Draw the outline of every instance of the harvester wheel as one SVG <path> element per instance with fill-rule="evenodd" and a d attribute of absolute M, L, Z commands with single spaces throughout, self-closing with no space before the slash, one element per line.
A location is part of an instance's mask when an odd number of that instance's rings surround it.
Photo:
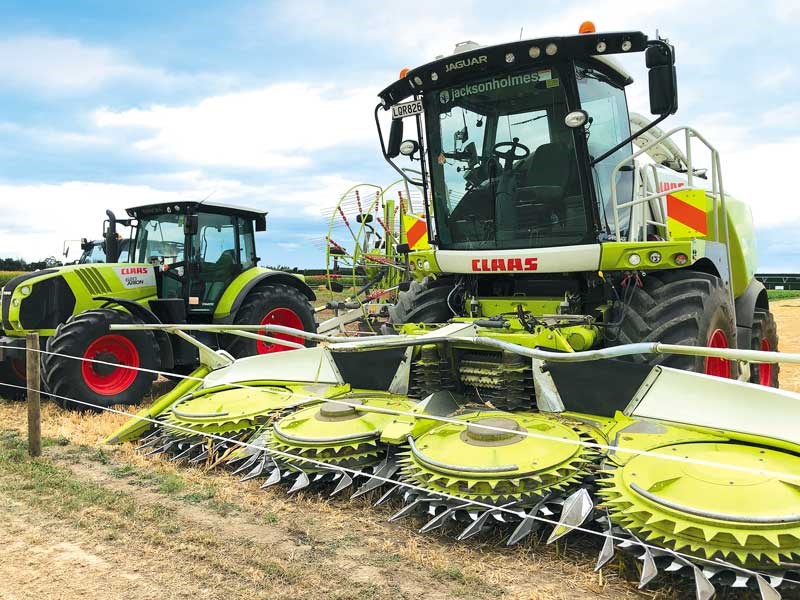
<path fill-rule="evenodd" d="M 453 315 L 447 304 L 447 298 L 452 289 L 450 285 L 443 285 L 436 280 L 427 278 L 422 282 L 412 281 L 407 292 L 399 292 L 397 304 L 389 308 L 390 319 L 392 324 L 417 323 L 446 323 Z"/>
<path fill-rule="evenodd" d="M 257 325 L 262 324 L 279 325 L 312 332 L 317 331 L 313 310 L 306 297 L 298 289 L 282 284 L 271 284 L 257 288 L 249 293 L 242 304 L 234 320 L 235 324 Z M 291 348 L 239 336 L 230 336 L 227 349 L 235 358 L 283 351 Z M 314 345 L 300 337 L 280 333 L 264 333 L 272 337 L 309 346 Z"/>
<path fill-rule="evenodd" d="M 96 309 L 77 314 L 58 326 L 53 337 L 48 340 L 47 350 L 54 354 L 46 354 L 43 363 L 45 381 L 54 399 L 65 408 L 79 410 L 91 410 L 90 406 L 66 400 L 70 398 L 100 407 L 106 407 L 118 404 L 138 404 L 149 391 L 156 376 L 154 373 L 112 366 L 116 364 L 147 369 L 158 369 L 160 365 L 160 349 L 153 333 L 147 330 L 115 332 L 108 330 L 111 324 L 141 324 L 139 320 L 125 312 L 109 309 Z M 69 357 L 86 358 L 113 364 L 104 364 L 78 360 Z"/>
<path fill-rule="evenodd" d="M 12 400 L 23 400 L 26 396 L 26 390 L 18 387 L 10 387 L 11 385 L 27 387 L 26 367 L 25 360 L 14 358 L 0 362 L 0 397 Z M 4 383 L 9 384 L 9 386 L 3 385 Z"/>
<path fill-rule="evenodd" d="M 613 345 L 646 342 L 651 342 L 723 348 L 732 347 L 736 328 L 734 315 L 725 286 L 719 277 L 696 271 L 681 270 L 647 274 L 643 279 L 643 285 L 634 289 L 626 306 L 618 307 L 613 318 L 622 322 L 617 330 Z M 729 378 L 736 378 L 738 367 L 735 363 L 722 359 L 668 354 L 660 355 L 636 356 L 634 360 Z"/>
<path fill-rule="evenodd" d="M 751 341 L 750 348 L 754 350 L 778 351 L 778 339 L 777 328 L 773 314 L 769 311 L 755 310 L 751 332 Z M 780 364 L 762 364 L 752 363 L 750 381 L 757 384 L 779 388 L 778 379 Z"/>

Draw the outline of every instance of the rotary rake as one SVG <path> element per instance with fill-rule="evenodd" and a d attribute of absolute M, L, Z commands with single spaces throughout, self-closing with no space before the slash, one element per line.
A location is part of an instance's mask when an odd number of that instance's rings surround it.
<path fill-rule="evenodd" d="M 385 335 L 362 340 L 302 334 L 322 343 L 316 347 L 231 361 L 218 352 L 208 374 L 154 405 L 147 415 L 150 431 L 142 432 L 140 416 L 114 437 L 115 442 L 142 436 L 141 450 L 207 466 L 224 466 L 245 479 L 261 478 L 263 488 L 281 483 L 292 493 L 305 489 L 332 494 L 370 495 L 375 504 L 394 503 L 398 511 L 390 518 L 424 517 L 420 532 L 449 531 L 462 541 L 486 531 L 502 531 L 506 545 L 518 544 L 529 536 L 553 541 L 574 531 L 589 532 L 602 539 L 597 569 L 609 563 L 618 547 L 642 560 L 640 587 L 647 585 L 661 572 L 683 572 L 693 577 L 697 599 L 709 600 L 718 586 L 751 589 L 766 599 L 781 598 L 778 589 L 796 583 L 800 543 L 800 443 L 794 423 L 800 415 L 800 396 L 785 391 L 658 366 L 653 368 L 619 359 L 631 355 L 673 353 L 760 362 L 800 362 L 798 355 L 647 343 L 576 353 L 561 353 L 528 348 L 488 337 L 475 324 L 454 323 L 417 335 Z M 465 390 L 456 377 L 420 378 L 414 363 L 430 359 L 430 346 L 438 348 L 437 370 L 458 373 L 458 357 L 479 352 L 513 353 L 531 364 L 530 406 L 525 410 L 503 410 L 475 401 L 478 390 Z M 577 385 L 590 369 L 597 384 L 591 389 Z M 268 332 L 282 332 L 279 326 L 266 326 Z"/>

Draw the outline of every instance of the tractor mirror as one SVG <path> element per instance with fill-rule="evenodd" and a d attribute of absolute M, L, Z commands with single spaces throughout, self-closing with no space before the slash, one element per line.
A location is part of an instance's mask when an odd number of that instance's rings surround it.
<path fill-rule="evenodd" d="M 343 285 L 341 283 L 334 281 L 330 281 L 330 285 L 329 289 L 333 292 L 337 293 L 341 293 L 344 289 Z"/>
<path fill-rule="evenodd" d="M 195 235 L 198 230 L 198 219 L 197 215 L 186 215 L 184 222 L 184 235 L 188 236 Z"/>
<path fill-rule="evenodd" d="M 266 218 L 267 217 L 263 216 L 261 217 L 257 217 L 255 220 L 255 231 L 257 232 L 261 232 L 266 231 L 267 228 L 266 223 Z"/>
<path fill-rule="evenodd" d="M 371 214 L 361 214 L 357 215 L 356 219 L 359 224 L 364 223 L 368 224 L 372 222 L 373 220 L 373 215 Z"/>
<path fill-rule="evenodd" d="M 676 70 L 674 64 L 674 50 L 668 44 L 659 44 L 648 47 L 645 54 L 646 62 L 649 72 L 649 86 L 650 106 L 651 114 L 660 115 L 674 114 L 677 110 L 678 106 Z"/>
<path fill-rule="evenodd" d="M 400 147 L 402 142 L 403 132 L 403 118 L 392 120 L 388 142 L 387 155 L 390 158 L 396 158 L 400 153 Z"/>

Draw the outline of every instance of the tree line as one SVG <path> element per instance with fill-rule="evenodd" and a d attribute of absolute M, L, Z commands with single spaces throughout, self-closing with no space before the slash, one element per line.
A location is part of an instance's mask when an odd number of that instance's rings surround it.
<path fill-rule="evenodd" d="M 32 271 L 36 270 L 61 266 L 64 264 L 52 256 L 50 256 L 40 261 L 28 262 L 20 258 L 0 258 L 0 271 Z"/>

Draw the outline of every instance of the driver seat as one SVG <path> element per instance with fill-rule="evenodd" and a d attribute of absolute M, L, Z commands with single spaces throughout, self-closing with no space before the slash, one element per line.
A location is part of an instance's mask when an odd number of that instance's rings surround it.
<path fill-rule="evenodd" d="M 574 160 L 568 147 L 556 141 L 540 145 L 534 152 L 528 162 L 524 180 L 518 188 L 515 200 L 518 213 L 518 220 L 521 226 L 537 228 L 555 222 L 563 224 L 566 217 L 566 208 L 564 201 L 571 175 Z"/>

